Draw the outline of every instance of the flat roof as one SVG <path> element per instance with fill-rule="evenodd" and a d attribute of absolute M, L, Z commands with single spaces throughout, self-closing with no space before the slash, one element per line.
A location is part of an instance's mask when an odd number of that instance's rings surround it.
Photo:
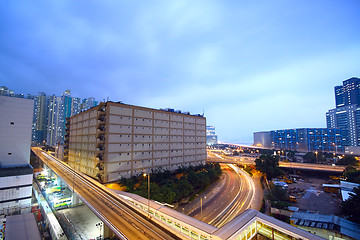
<path fill-rule="evenodd" d="M 120 102 L 106 101 L 108 102 L 100 102 L 99 105 L 93 107 L 85 111 L 79 113 L 70 117 L 70 119 L 74 118 L 75 116 L 83 114 L 93 110 L 101 107 L 107 104 L 115 106 L 122 106 L 139 109 L 141 110 L 148 111 L 150 110 L 153 111 L 160 113 L 164 113 L 164 112 L 178 115 L 191 117 L 200 118 L 204 119 L 205 117 L 201 114 L 191 114 L 188 112 L 183 112 L 179 110 L 175 110 L 170 108 L 162 109 L 158 109 L 146 107 L 139 106 L 127 104 Z"/>
<path fill-rule="evenodd" d="M 0 167 L 0 177 L 17 176 L 24 175 L 33 174 L 33 168 L 28 164 L 24 166 L 10 167 Z"/>
<path fill-rule="evenodd" d="M 41 240 L 41 236 L 33 213 L 24 213 L 26 214 L 6 216 L 6 226 L 5 231 L 6 239 L 9 240 L 17 240 L 21 239 L 32 240 Z"/>
<path fill-rule="evenodd" d="M 292 215 L 291 220 L 295 221 L 295 224 L 301 226 L 326 229 L 335 230 L 347 236 L 351 237 L 355 239 L 360 239 L 360 224 L 355 223 L 339 217 L 332 215 L 328 215 L 314 214 L 303 212 L 296 212 Z"/>

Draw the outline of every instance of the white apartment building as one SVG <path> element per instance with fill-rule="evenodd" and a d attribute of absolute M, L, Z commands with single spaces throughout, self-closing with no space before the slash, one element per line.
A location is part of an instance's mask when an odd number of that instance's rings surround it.
<path fill-rule="evenodd" d="M 31 130 L 33 117 L 34 100 L 4 96 L 0 96 L 0 182 L 0 215 L 9 215 L 15 213 L 19 213 L 30 212 L 32 189 L 32 180 L 33 168 L 29 165 L 30 159 Z"/>
<path fill-rule="evenodd" d="M 174 170 L 184 166 L 204 164 L 206 160 L 206 118 L 200 115 L 192 115 L 171 109 L 159 110 L 113 102 L 107 102 L 71 117 L 67 124 L 66 143 L 65 154 L 69 164 L 76 169 L 103 182 L 117 181 L 122 177 L 130 177 L 145 172 L 149 173 L 158 168 Z"/>

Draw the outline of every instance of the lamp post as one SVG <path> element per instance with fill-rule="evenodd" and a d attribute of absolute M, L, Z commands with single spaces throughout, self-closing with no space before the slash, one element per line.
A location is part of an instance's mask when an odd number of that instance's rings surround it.
<path fill-rule="evenodd" d="M 333 144 L 335 148 L 335 152 L 333 153 L 334 157 L 334 164 L 336 164 L 336 159 L 337 147 L 336 143 L 333 143 Z"/>
<path fill-rule="evenodd" d="M 150 219 L 150 212 L 149 214 L 150 206 L 150 173 L 146 174 L 145 172 L 143 175 L 144 177 L 148 176 L 148 216 Z"/>
<path fill-rule="evenodd" d="M 315 151 L 316 157 L 316 162 L 318 165 L 318 153 L 319 152 Z"/>

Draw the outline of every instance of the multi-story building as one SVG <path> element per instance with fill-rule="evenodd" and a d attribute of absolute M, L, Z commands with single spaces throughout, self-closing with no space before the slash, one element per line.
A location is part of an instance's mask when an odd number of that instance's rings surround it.
<path fill-rule="evenodd" d="M 275 130 L 264 132 L 260 132 L 254 133 L 254 145 L 257 146 L 260 142 L 263 147 L 278 149 L 301 151 L 311 151 L 334 152 L 343 152 L 344 150 L 343 139 L 342 134 L 340 129 L 318 128 L 300 128 L 298 129 Z"/>
<path fill-rule="evenodd" d="M 328 128 L 338 128 L 342 130 L 344 146 L 360 146 L 360 85 L 360 79 L 355 77 L 344 81 L 342 86 L 335 86 L 335 94 L 336 108 L 329 110 L 326 114 L 326 120 Z"/>
<path fill-rule="evenodd" d="M 47 134 L 47 139 L 46 143 L 50 146 L 54 146 L 59 143 L 63 143 L 64 135 L 63 136 L 64 128 L 64 98 L 60 97 L 54 95 L 49 98 L 48 113 L 48 122 L 47 127 L 48 125 Z"/>
<path fill-rule="evenodd" d="M 19 213 L 30 212 L 31 208 L 32 182 L 33 168 L 29 165 L 30 159 L 31 130 L 33 115 L 33 108 L 34 100 L 4 96 L 0 96 L 0 112 L 6 114 L 0 114 L 0 215 L 4 214 L 9 215 L 15 213 Z"/>
<path fill-rule="evenodd" d="M 33 120 L 32 137 L 32 141 L 35 142 L 42 144 L 46 142 L 47 135 L 48 113 L 49 98 L 47 97 L 45 93 L 41 92 L 36 96 L 34 98 L 34 113 Z"/>
<path fill-rule="evenodd" d="M 254 143 L 253 145 L 259 147 L 268 148 L 272 148 L 272 142 L 271 138 L 270 131 L 265 131 L 263 132 L 257 132 L 253 133 Z"/>
<path fill-rule="evenodd" d="M 42 92 L 35 96 L 28 94 L 26 98 L 34 100 L 34 111 L 32 129 L 32 142 L 36 144 L 55 146 L 59 143 L 64 143 L 65 127 L 65 119 L 71 116 L 79 113 L 97 105 L 97 101 L 91 97 L 90 98 L 81 100 L 80 98 L 71 97 L 71 93 L 70 90 L 66 90 L 60 97 L 55 95 L 49 96 Z M 4 86 L 0 86 L 0 95 L 20 98 L 24 98 L 24 94 L 18 94 Z"/>
<path fill-rule="evenodd" d="M 206 126 L 206 141 L 207 145 L 213 145 L 218 143 L 218 137 L 215 132 L 215 127 L 213 126 Z"/>
<path fill-rule="evenodd" d="M 66 147 L 64 151 L 68 151 L 68 164 L 74 168 L 90 176 L 98 179 L 102 182 L 110 182 L 118 180 L 122 177 L 129 177 L 145 172 L 149 173 L 158 168 L 174 170 L 182 166 L 204 164 L 206 160 L 206 119 L 201 115 L 192 115 L 171 109 L 159 110 L 112 102 L 106 102 L 71 117 L 67 122 Z"/>
<path fill-rule="evenodd" d="M 81 110 L 84 111 L 89 109 L 93 107 L 98 105 L 98 102 L 95 100 L 96 99 L 91 97 L 87 99 L 83 99 L 82 101 Z"/>

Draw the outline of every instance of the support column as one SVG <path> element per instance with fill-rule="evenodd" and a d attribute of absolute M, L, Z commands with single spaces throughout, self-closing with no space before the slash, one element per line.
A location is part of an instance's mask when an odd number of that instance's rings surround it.
<path fill-rule="evenodd" d="M 72 198 L 72 203 L 73 207 L 80 204 L 81 203 L 82 203 L 81 199 L 79 198 L 77 194 L 73 193 Z"/>
<path fill-rule="evenodd" d="M 102 235 L 103 239 L 114 237 L 115 235 L 113 232 L 107 225 L 103 224 L 103 229 L 102 227 L 103 231 L 102 229 Z"/>

